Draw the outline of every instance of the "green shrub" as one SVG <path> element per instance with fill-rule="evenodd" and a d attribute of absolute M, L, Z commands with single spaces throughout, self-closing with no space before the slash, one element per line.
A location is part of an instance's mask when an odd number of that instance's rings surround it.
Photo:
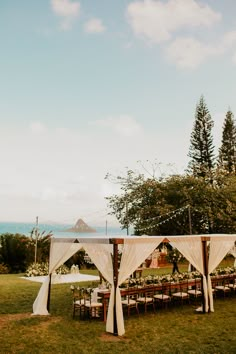
<path fill-rule="evenodd" d="M 25 274 L 27 277 L 38 276 L 43 276 L 48 274 L 48 271 L 49 267 L 48 263 L 32 263 L 27 269 Z"/>
<path fill-rule="evenodd" d="M 64 264 L 60 266 L 56 271 L 57 274 L 68 274 L 70 273 L 70 269 Z"/>
<path fill-rule="evenodd" d="M 8 267 L 4 264 L 0 263 L 0 274 L 8 274 L 9 272 L 9 271 Z"/>
<path fill-rule="evenodd" d="M 29 259 L 30 253 L 28 248 L 29 244 L 29 238 L 24 235 L 18 234 L 11 234 L 8 233 L 0 235 L 0 262 L 6 265 L 11 273 L 15 273 L 24 272 L 26 268 L 29 263 Z"/>
<path fill-rule="evenodd" d="M 33 263 L 27 268 L 26 273 L 25 275 L 28 277 L 37 276 L 41 276 L 48 275 L 49 266 L 47 262 L 45 263 Z M 65 265 L 64 264 L 60 266 L 56 271 L 57 274 L 66 274 L 70 273 L 70 269 Z"/>

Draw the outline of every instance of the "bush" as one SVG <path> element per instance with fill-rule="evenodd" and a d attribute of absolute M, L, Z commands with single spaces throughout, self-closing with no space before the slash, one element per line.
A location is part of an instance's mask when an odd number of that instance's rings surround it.
<path fill-rule="evenodd" d="M 9 271 L 8 267 L 4 264 L 0 263 L 0 274 L 8 274 L 9 272 Z"/>
<path fill-rule="evenodd" d="M 56 274 L 68 274 L 70 273 L 70 269 L 64 264 L 62 265 L 56 270 Z"/>
<path fill-rule="evenodd" d="M 48 274 L 48 271 L 49 267 L 48 263 L 32 263 L 27 269 L 25 274 L 27 277 L 38 276 L 43 276 Z"/>
<path fill-rule="evenodd" d="M 14 273 L 25 272 L 26 268 L 29 263 L 29 256 L 30 256 L 28 247 L 29 245 L 29 238 L 24 235 L 18 234 L 11 234 L 8 233 L 0 235 L 0 262 L 4 264 L 8 267 L 10 272 Z"/>
<path fill-rule="evenodd" d="M 48 275 L 49 267 L 49 266 L 47 262 L 43 263 L 33 263 L 27 268 L 25 276 L 29 277 L 36 276 L 43 276 Z M 70 269 L 65 265 L 63 264 L 56 270 L 56 274 L 66 274 L 70 273 Z"/>

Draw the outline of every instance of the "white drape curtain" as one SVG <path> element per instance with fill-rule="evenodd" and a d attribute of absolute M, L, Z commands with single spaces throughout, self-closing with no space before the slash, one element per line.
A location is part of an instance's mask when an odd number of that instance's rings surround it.
<path fill-rule="evenodd" d="M 236 246 L 233 246 L 231 250 L 229 251 L 229 255 L 230 254 L 235 258 L 234 262 L 234 266 L 236 269 Z"/>
<path fill-rule="evenodd" d="M 179 250 L 188 261 L 202 274 L 203 278 L 203 287 L 205 299 L 205 308 L 207 312 L 209 307 L 208 300 L 208 293 L 206 276 L 204 274 L 203 256 L 202 251 L 202 244 L 201 237 L 196 236 L 190 237 L 187 236 L 185 237 L 180 236 L 176 237 L 172 237 L 172 235 L 169 239 L 171 245 Z"/>
<path fill-rule="evenodd" d="M 211 237 L 210 244 L 209 258 L 208 267 L 208 288 L 210 305 L 210 309 L 213 313 L 214 311 L 213 299 L 212 288 L 211 279 L 210 274 L 218 265 L 226 255 L 233 246 L 236 239 L 236 237 L 234 236 L 224 235 L 226 236 L 219 236 Z"/>
<path fill-rule="evenodd" d="M 123 314 L 121 298 L 120 290 L 119 286 L 137 269 L 140 265 L 155 249 L 162 241 L 164 239 L 163 236 L 159 237 L 151 238 L 153 237 L 143 239 L 140 237 L 137 239 L 125 239 L 124 242 L 123 250 L 120 264 L 118 280 L 118 285 L 116 291 L 116 309 L 117 323 L 118 335 L 123 335 L 125 332 Z"/>
<path fill-rule="evenodd" d="M 84 246 L 79 243 L 57 242 L 52 238 L 51 241 L 50 253 L 49 266 L 49 275 L 45 279 L 34 302 L 33 307 L 33 315 L 49 315 L 47 308 L 48 295 L 49 285 L 50 274 L 51 274 L 61 265 L 76 252 Z"/>
<path fill-rule="evenodd" d="M 84 244 L 84 248 L 93 262 L 97 268 L 102 274 L 105 279 L 111 284 L 111 290 L 108 311 L 108 315 L 107 319 L 106 328 L 107 332 L 113 333 L 114 331 L 113 313 L 114 303 L 114 292 L 113 269 L 113 263 L 112 259 L 113 249 L 113 244 L 101 244 L 90 243 Z"/>

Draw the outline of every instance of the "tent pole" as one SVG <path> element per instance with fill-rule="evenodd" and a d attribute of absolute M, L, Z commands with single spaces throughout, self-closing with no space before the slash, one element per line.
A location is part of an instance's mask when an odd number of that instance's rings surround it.
<path fill-rule="evenodd" d="M 118 335 L 117 323 L 116 306 L 116 292 L 118 281 L 118 244 L 115 242 L 114 241 L 113 247 L 113 272 L 114 290 L 114 307 L 113 311 L 114 315 L 113 333 L 114 335 Z M 113 240 L 115 241 L 117 240 Z"/>
<path fill-rule="evenodd" d="M 50 260 L 51 256 L 52 246 L 54 240 L 55 239 L 51 238 L 50 246 L 49 257 L 49 269 L 48 268 L 49 276 L 49 283 L 48 292 L 47 305 L 47 309 L 49 313 L 50 311 L 50 305 L 51 289 L 51 279 L 52 275 L 49 270 L 50 269 Z"/>
<path fill-rule="evenodd" d="M 49 283 L 48 292 L 47 307 L 48 312 L 50 312 L 50 304 L 51 290 L 51 278 L 52 274 L 49 274 Z"/>
<path fill-rule="evenodd" d="M 203 262 L 203 267 L 204 273 L 203 273 L 206 277 L 207 280 L 208 270 L 208 255 L 207 244 L 207 240 L 206 238 L 202 238 L 202 244 Z M 202 278 L 202 282 L 203 298 L 203 313 L 206 313 L 205 300 L 205 296 L 208 296 L 208 291 L 206 295 L 204 292 L 203 284 L 203 280 Z"/>

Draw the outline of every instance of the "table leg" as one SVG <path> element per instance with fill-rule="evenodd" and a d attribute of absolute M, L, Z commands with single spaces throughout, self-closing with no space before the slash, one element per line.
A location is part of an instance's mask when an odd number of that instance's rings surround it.
<path fill-rule="evenodd" d="M 107 302 L 105 298 L 103 301 L 103 321 L 106 322 L 106 315 L 107 313 L 106 306 L 107 308 L 106 304 Z"/>

